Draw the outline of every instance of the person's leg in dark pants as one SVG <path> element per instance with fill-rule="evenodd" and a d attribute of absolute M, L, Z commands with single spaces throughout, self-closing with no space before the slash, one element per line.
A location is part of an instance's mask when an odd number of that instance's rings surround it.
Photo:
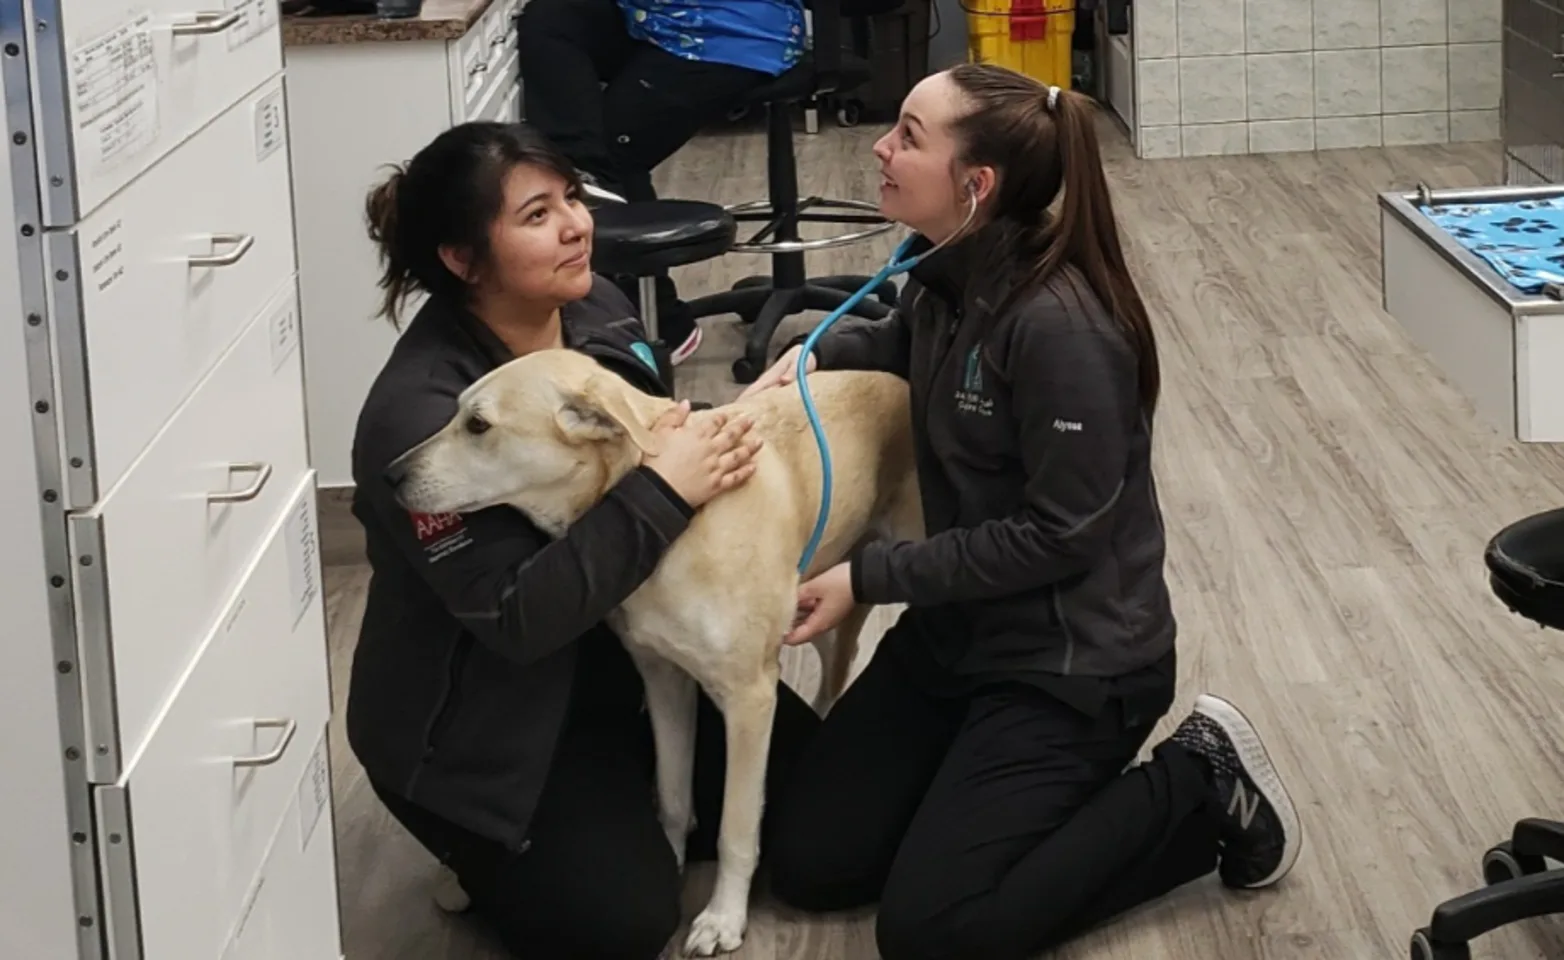
<path fill-rule="evenodd" d="M 990 960 L 1022 960 L 1219 868 L 1229 886 L 1252 887 L 1272 883 L 1292 867 L 1298 837 L 1297 819 L 1254 729 L 1232 706 L 1206 696 L 1170 740 L 1159 745 L 1148 762 L 1124 770 L 1152 729 L 1149 722 L 1125 726 L 1115 705 L 1095 721 L 1041 692 L 1014 688 L 978 696 L 902 846 L 882 898 L 876 935 L 883 960 L 944 960 L 980 956 Z"/>
<path fill-rule="evenodd" d="M 624 747 L 624 737 L 583 730 L 562 741 L 530 829 L 525 850 L 515 853 L 382 792 L 382 800 L 415 838 L 454 871 L 471 901 L 471 910 L 492 930 L 507 952 L 515 957 L 554 956 L 596 960 L 653 960 L 659 956 L 679 925 L 681 880 L 673 854 L 656 815 L 641 757 Z"/>
<path fill-rule="evenodd" d="M 890 647 L 906 626 L 900 622 L 885 637 L 870 662 L 846 690 L 803 753 L 785 788 L 775 795 L 765 838 L 771 891 L 784 903 L 801 910 L 827 911 L 857 908 L 877 902 L 904 836 L 944 758 L 960 719 L 959 704 L 929 698 L 903 671 Z"/>
<path fill-rule="evenodd" d="M 598 717 L 572 722 L 564 731 L 523 852 L 513 853 L 377 788 L 385 805 L 421 844 L 455 871 L 477 914 L 494 930 L 507 951 L 517 957 L 569 957 L 573 960 L 652 960 L 660 955 L 678 927 L 683 879 L 656 812 L 653 782 L 655 767 L 649 724 L 643 714 L 630 724 Z M 721 715 L 703 695 L 698 712 L 695 803 L 698 826 L 689 843 L 690 860 L 714 857 L 714 833 L 720 817 L 723 768 Z M 798 695 L 784 686 L 779 692 L 767 786 L 769 792 L 794 768 L 800 748 L 813 734 L 820 720 Z M 704 783 L 717 782 L 715 794 Z"/>
<path fill-rule="evenodd" d="M 1017 686 L 984 693 L 975 700 L 898 853 L 882 898 L 876 936 L 885 960 L 925 960 L 978 956 L 993 960 L 1019 960 L 1124 910 L 1210 872 L 1217 865 L 1218 833 L 1208 780 L 1178 746 L 1166 746 L 1148 763 L 1126 771 L 1152 727 L 1123 728 L 1116 705 L 1094 720 L 1041 691 Z"/>
<path fill-rule="evenodd" d="M 523 88 L 523 112 L 527 122 L 535 126 L 579 167 L 610 190 L 621 191 L 605 125 L 605 94 L 601 85 L 613 79 L 641 45 L 630 37 L 625 25 L 623 12 L 614 0 L 531 0 L 523 8 L 518 27 L 520 78 Z"/>

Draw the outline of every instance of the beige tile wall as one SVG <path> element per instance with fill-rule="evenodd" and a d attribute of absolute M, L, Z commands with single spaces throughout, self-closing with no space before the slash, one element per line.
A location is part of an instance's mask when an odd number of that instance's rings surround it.
<path fill-rule="evenodd" d="M 1501 0 L 1135 0 L 1133 8 L 1137 79 L 1137 152 L 1146 158 L 1280 152 L 1499 139 Z"/>

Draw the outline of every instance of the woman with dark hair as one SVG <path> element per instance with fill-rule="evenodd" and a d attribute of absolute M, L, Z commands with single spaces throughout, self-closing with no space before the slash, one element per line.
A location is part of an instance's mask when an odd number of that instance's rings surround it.
<path fill-rule="evenodd" d="M 772 890 L 802 909 L 834 910 L 880 902 L 877 937 L 884 960 L 1021 960 L 1215 869 L 1231 888 L 1274 884 L 1292 868 L 1302 842 L 1298 818 L 1254 727 L 1226 700 L 1201 695 L 1190 716 L 1139 765 L 1138 753 L 1175 700 L 1175 621 L 1164 576 L 1164 531 L 1152 469 L 1152 426 L 1160 382 L 1155 337 L 1120 245 L 1089 99 L 993 66 L 962 65 L 924 80 L 906 97 L 897 126 L 875 145 L 882 172 L 881 211 L 920 234 L 918 250 L 947 242 L 914 269 L 899 312 L 882 322 L 845 321 L 819 341 L 814 367 L 892 370 L 910 382 L 927 540 L 865 546 L 848 561 L 801 586 L 795 643 L 834 627 L 855 603 L 909 605 L 829 715 L 774 806 L 770 843 Z M 749 389 L 761 390 L 792 381 L 797 346 Z"/>
<path fill-rule="evenodd" d="M 350 681 L 346 732 L 374 790 L 396 819 L 455 874 L 472 905 L 515 956 L 608 960 L 650 960 L 661 953 L 680 922 L 680 863 L 654 809 L 654 749 L 638 673 L 603 619 L 641 584 L 702 503 L 749 478 L 757 445 L 744 422 L 717 418 L 712 429 L 685 424 L 686 404 L 657 426 L 659 448 L 555 541 L 516 511 L 500 506 L 465 515 L 417 516 L 398 506 L 385 469 L 453 417 L 461 391 L 495 368 L 529 352 L 560 347 L 582 351 L 644 391 L 668 397 L 629 301 L 614 284 L 591 273 L 592 223 L 572 164 L 524 124 L 470 123 L 447 130 L 370 193 L 366 213 L 383 265 L 384 313 L 395 322 L 408 295 L 428 294 L 368 394 L 357 427 L 353 454 L 354 512 L 363 525 L 372 577 Z M 703 696 L 698 721 L 695 784 L 696 829 L 687 846 L 690 859 L 714 858 L 723 782 L 723 732 L 720 714 Z M 778 702 L 769 785 L 782 775 L 819 720 L 803 701 L 785 687 Z"/>

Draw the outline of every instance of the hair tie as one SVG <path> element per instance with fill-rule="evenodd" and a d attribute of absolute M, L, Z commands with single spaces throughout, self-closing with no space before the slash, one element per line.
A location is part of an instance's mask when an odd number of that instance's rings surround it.
<path fill-rule="evenodd" d="M 1050 85 L 1047 90 L 1046 107 L 1051 112 L 1055 110 L 1057 106 L 1061 92 L 1061 88 L 1054 85 Z"/>

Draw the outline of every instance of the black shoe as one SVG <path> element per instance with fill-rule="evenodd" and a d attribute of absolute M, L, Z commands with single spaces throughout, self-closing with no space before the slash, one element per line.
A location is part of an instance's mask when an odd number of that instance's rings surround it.
<path fill-rule="evenodd" d="M 1222 822 L 1220 874 L 1224 883 L 1232 888 L 1255 889 L 1275 884 L 1291 870 L 1301 850 L 1302 828 L 1291 800 L 1254 727 L 1235 706 L 1215 696 L 1203 695 L 1197 698 L 1193 711 L 1173 734 L 1171 740 L 1203 760 L 1208 766 Z"/>

